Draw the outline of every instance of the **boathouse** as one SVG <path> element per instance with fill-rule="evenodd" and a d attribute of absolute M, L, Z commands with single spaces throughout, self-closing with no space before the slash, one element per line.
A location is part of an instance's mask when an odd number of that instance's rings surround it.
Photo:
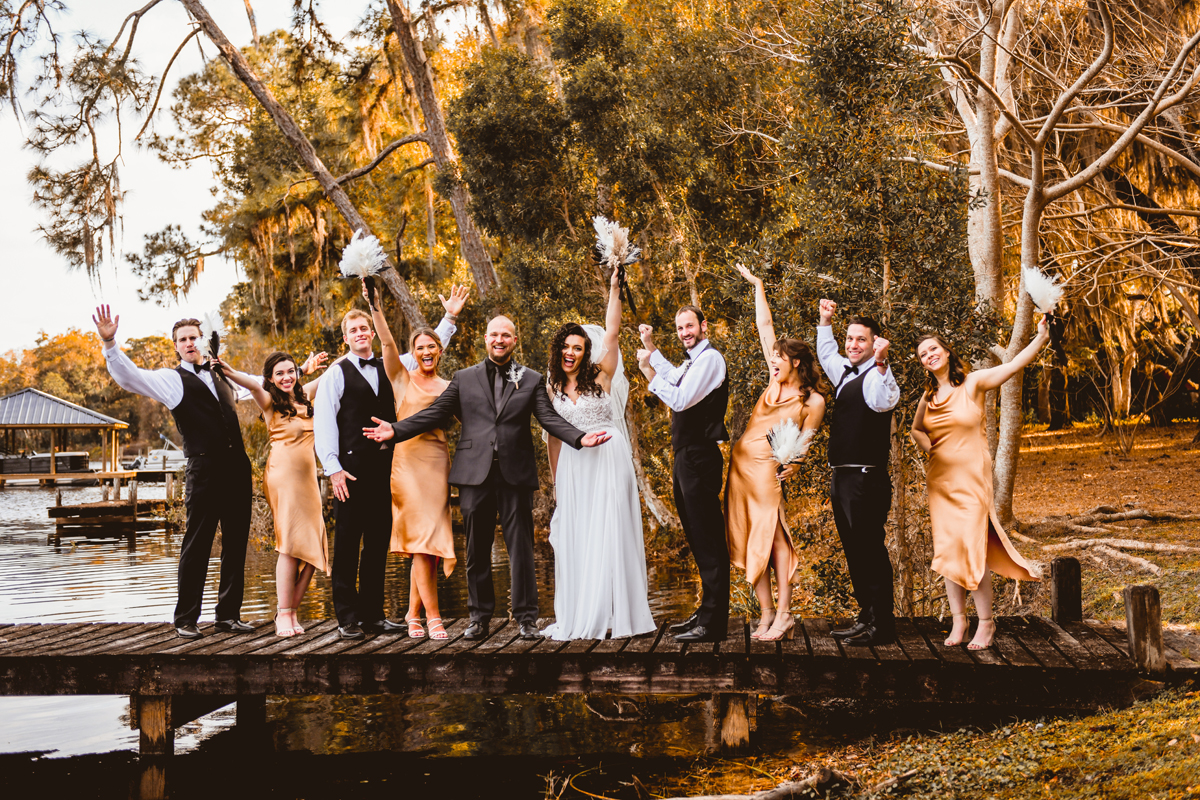
<path fill-rule="evenodd" d="M 39 480 L 42 484 L 55 483 L 61 478 L 76 477 L 85 472 L 102 481 L 136 477 L 136 472 L 123 470 L 119 463 L 120 434 L 129 428 L 128 423 L 105 415 L 32 388 L 27 388 L 0 398 L 0 450 L 4 451 L 0 463 L 0 487 L 8 480 Z M 70 429 L 86 429 L 99 431 L 101 438 L 101 469 L 92 473 L 86 454 L 59 453 L 59 432 Z M 18 455 L 17 432 L 48 430 L 50 435 L 49 455 L 39 456 Z"/>

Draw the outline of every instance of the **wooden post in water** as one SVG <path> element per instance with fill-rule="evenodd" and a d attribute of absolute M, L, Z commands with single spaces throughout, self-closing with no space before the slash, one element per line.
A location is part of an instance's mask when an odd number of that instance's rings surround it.
<path fill-rule="evenodd" d="M 718 744 L 722 750 L 736 750 L 747 746 L 750 741 L 750 733 L 755 727 L 757 696 L 737 693 L 719 693 L 712 696 L 708 704 L 713 727 L 712 744 Z"/>
<path fill-rule="evenodd" d="M 129 482 L 129 496 L 132 507 L 132 514 L 136 523 L 137 513 L 137 502 L 138 482 L 136 478 L 132 478 Z"/>
<path fill-rule="evenodd" d="M 174 473 L 169 471 L 165 473 L 165 494 L 168 505 L 174 500 Z"/>
<path fill-rule="evenodd" d="M 1081 563 L 1075 557 L 1057 557 L 1051 562 L 1051 619 L 1060 626 L 1065 623 L 1082 621 Z"/>
<path fill-rule="evenodd" d="M 1127 637 L 1130 655 L 1138 668 L 1153 674 L 1166 673 L 1167 665 L 1162 634 L 1160 596 L 1157 587 L 1144 585 L 1127 586 L 1123 591 L 1126 615 Z"/>
<path fill-rule="evenodd" d="M 171 725 L 171 696 L 157 696 L 137 695 L 131 697 L 131 702 L 137 703 L 137 715 L 140 732 L 140 755 L 173 755 L 174 741 L 174 731 Z"/>

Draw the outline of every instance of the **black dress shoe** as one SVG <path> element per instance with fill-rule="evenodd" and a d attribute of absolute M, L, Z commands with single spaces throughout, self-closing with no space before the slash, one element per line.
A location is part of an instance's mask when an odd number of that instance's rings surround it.
<path fill-rule="evenodd" d="M 488 635 L 489 625 L 489 620 L 472 620 L 464 632 L 463 638 L 469 640 L 475 640 L 484 638 Z"/>
<path fill-rule="evenodd" d="M 845 645 L 856 647 L 866 647 L 890 643 L 895 640 L 895 633 L 894 628 L 872 625 L 868 625 L 866 630 L 858 635 L 843 641 Z"/>
<path fill-rule="evenodd" d="M 175 630 L 178 636 L 185 639 L 197 639 L 203 636 L 195 623 L 190 624 L 176 625 Z"/>
<path fill-rule="evenodd" d="M 365 634 L 361 627 L 355 623 L 344 626 L 339 626 L 338 630 L 339 638 L 347 640 L 357 640 L 365 638 Z"/>
<path fill-rule="evenodd" d="M 542 638 L 542 634 L 535 624 L 526 622 L 524 622 L 519 624 L 519 633 L 521 639 L 529 640 Z"/>
<path fill-rule="evenodd" d="M 711 630 L 705 626 L 700 625 L 696 625 L 689 630 L 674 636 L 674 640 L 678 642 L 720 642 L 725 640 L 727 633 L 723 631 Z"/>
<path fill-rule="evenodd" d="M 253 626 L 238 619 L 230 620 L 218 620 L 215 624 L 216 630 L 221 632 L 240 633 L 251 633 L 255 630 Z"/>
<path fill-rule="evenodd" d="M 680 634 L 693 630 L 698 624 L 700 615 L 696 612 L 683 622 L 670 625 L 667 631 L 672 634 Z"/>
<path fill-rule="evenodd" d="M 856 621 L 851 627 L 843 629 L 831 630 L 830 635 L 836 639 L 848 639 L 862 634 L 872 627 L 868 623 L 861 621 Z"/>
<path fill-rule="evenodd" d="M 361 624 L 361 628 L 365 633 L 376 634 L 387 634 L 400 633 L 406 631 L 406 626 L 389 620 L 385 618 L 374 622 Z"/>

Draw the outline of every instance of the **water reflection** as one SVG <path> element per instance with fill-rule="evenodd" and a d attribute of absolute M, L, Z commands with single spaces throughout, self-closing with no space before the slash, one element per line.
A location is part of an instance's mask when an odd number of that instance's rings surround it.
<path fill-rule="evenodd" d="M 326 753 L 414 750 L 446 755 L 463 754 L 626 752 L 639 741 L 676 742 L 693 735 L 671 702 L 641 701 L 655 710 L 642 726 L 606 723 L 584 705 L 584 698 L 428 696 L 416 697 L 287 698 L 273 703 L 269 710 L 278 749 Z M 159 530 L 123 537 L 58 537 L 45 509 L 55 503 L 55 491 L 47 488 L 7 486 L 0 495 L 0 622 L 169 621 L 175 601 L 177 551 L 182 534 Z M 128 728 L 128 700 L 111 697 L 0 698 L 0 753 L 47 751 L 63 756 L 137 748 L 137 733 Z M 698 586 L 686 561 L 674 561 L 649 567 L 650 607 L 657 618 L 680 618 L 696 605 Z M 248 549 L 243 619 L 268 620 L 276 608 L 274 577 L 275 554 L 269 542 L 256 542 Z M 219 711 L 181 730 L 175 752 L 188 752 L 233 725 L 233 714 Z M 388 562 L 387 607 L 392 618 L 400 618 L 407 606 L 409 560 L 393 555 Z M 461 561 L 453 576 L 439 581 L 439 602 L 446 619 L 467 615 L 465 566 Z M 317 574 L 300 610 L 303 621 L 334 617 L 328 576 Z M 553 614 L 553 551 L 542 541 L 534 550 L 542 616 Z M 497 598 L 508 597 L 508 559 L 499 538 L 493 553 Z M 218 590 L 219 561 L 212 558 L 205 593 L 203 619 L 210 619 Z M 62 487 L 64 505 L 99 501 L 100 487 Z M 138 499 L 162 499 L 162 485 L 141 485 Z M 462 531 L 456 533 L 456 547 L 463 551 Z M 664 725 L 675 725 L 677 732 L 666 734 Z"/>

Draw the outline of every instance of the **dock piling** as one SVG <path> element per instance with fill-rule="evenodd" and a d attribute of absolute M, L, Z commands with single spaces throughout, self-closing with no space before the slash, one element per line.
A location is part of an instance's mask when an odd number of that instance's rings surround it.
<path fill-rule="evenodd" d="M 1123 591 L 1126 614 L 1126 628 L 1130 656 L 1138 668 L 1153 674 L 1163 674 L 1168 669 L 1162 634 L 1160 597 L 1157 587 L 1145 585 L 1127 586 Z"/>

